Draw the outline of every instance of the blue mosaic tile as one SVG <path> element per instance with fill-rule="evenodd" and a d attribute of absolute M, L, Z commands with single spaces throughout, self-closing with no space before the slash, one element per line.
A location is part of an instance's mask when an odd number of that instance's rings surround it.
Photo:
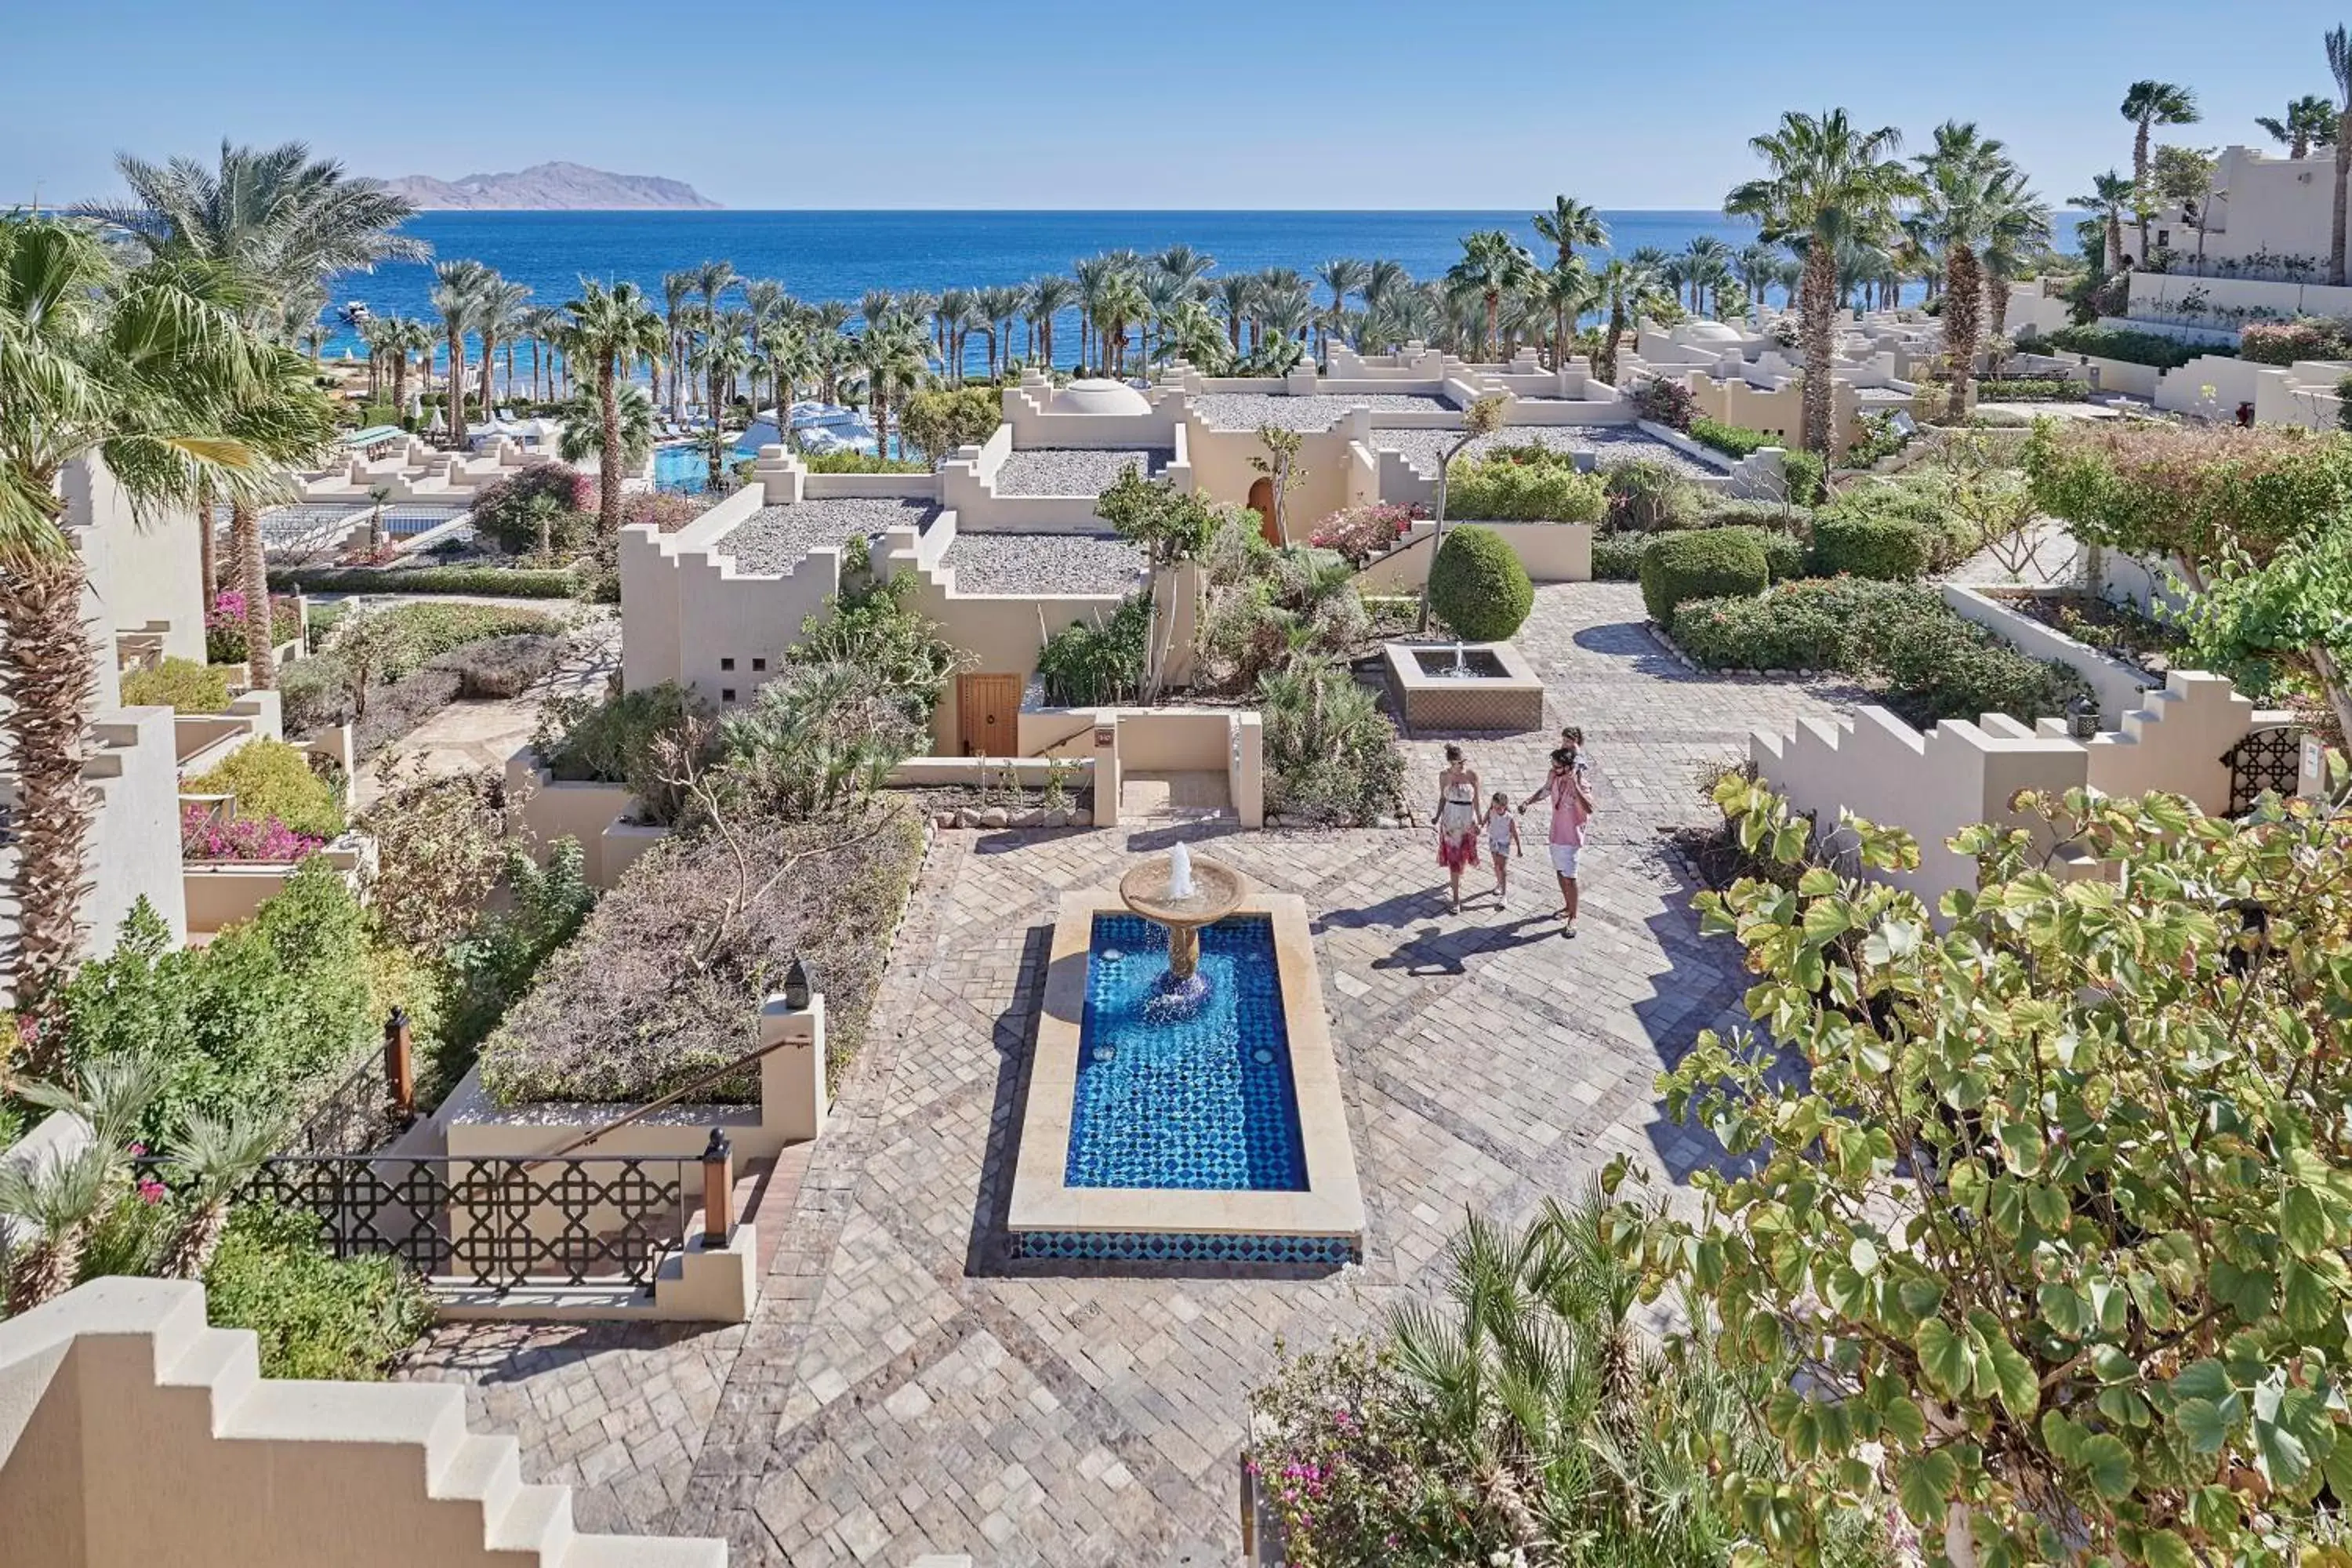
<path fill-rule="evenodd" d="M 1180 1016 L 1151 1006 L 1166 971 L 1167 932 L 1155 923 L 1127 914 L 1097 914 L 1091 936 L 1066 1184 L 1075 1188 L 1304 1191 L 1306 1170 L 1271 921 L 1264 916 L 1234 917 L 1202 930 L 1199 973 L 1208 981 L 1207 999 Z"/>
<path fill-rule="evenodd" d="M 1336 1267 L 1360 1261 L 1358 1242 L 1344 1237 L 1289 1237 L 1123 1232 L 1063 1232 L 1034 1231 L 1013 1233 L 1014 1251 L 1024 1258 L 1160 1262 L 1211 1262 Z"/>

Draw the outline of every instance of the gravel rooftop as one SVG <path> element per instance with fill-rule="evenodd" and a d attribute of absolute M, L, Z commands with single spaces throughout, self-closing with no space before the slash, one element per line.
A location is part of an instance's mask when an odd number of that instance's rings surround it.
<path fill-rule="evenodd" d="M 1300 395 L 1258 394 L 1207 393 L 1190 399 L 1192 406 L 1210 428 L 1223 430 L 1254 430 L 1264 424 L 1300 432 L 1328 430 L 1348 409 L 1369 407 L 1376 416 L 1381 412 L 1441 411 L 1455 407 L 1448 399 L 1433 395 L 1390 393 Z"/>
<path fill-rule="evenodd" d="M 1173 448 L 1104 449 L 1048 447 L 1012 451 L 995 474 L 995 492 L 1001 496 L 1047 497 L 1095 497 L 1114 484 L 1128 467 L 1139 467 L 1146 479 L 1159 474 L 1173 458 Z"/>
<path fill-rule="evenodd" d="M 1604 468 L 1639 458 L 1651 458 L 1690 476 L 1720 476 L 1727 468 L 1704 463 L 1643 433 L 1627 427 L 1515 426 L 1473 441 L 1464 456 L 1474 459 L 1496 446 L 1536 445 L 1558 451 L 1594 453 L 1596 466 Z M 1376 448 L 1399 451 L 1415 468 L 1433 479 L 1444 451 L 1460 435 L 1456 431 L 1395 429 L 1375 429 L 1372 441 Z"/>
<path fill-rule="evenodd" d="M 782 574 L 794 567 L 811 549 L 855 541 L 869 542 L 891 527 L 911 525 L 927 528 L 940 509 L 930 500 L 880 498 L 844 498 L 804 500 L 797 505 L 763 507 L 720 538 L 719 549 L 733 557 L 739 572 L 760 574 Z"/>
<path fill-rule="evenodd" d="M 1147 563 L 1142 552 L 1110 534 L 959 532 L 941 563 L 955 571 L 958 593 L 992 595 L 1123 595 L 1142 584 Z"/>

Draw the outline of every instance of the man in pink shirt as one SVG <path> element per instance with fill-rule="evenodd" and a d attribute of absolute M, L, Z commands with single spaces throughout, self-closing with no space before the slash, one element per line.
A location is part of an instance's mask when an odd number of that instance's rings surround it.
<path fill-rule="evenodd" d="M 1549 797 L 1550 802 L 1549 852 L 1563 896 L 1564 936 L 1575 938 L 1579 902 L 1578 859 L 1593 804 L 1583 777 L 1583 766 L 1577 747 L 1569 743 L 1551 753 L 1551 769 L 1544 786 L 1530 795 L 1518 808 L 1522 814 L 1538 800 Z"/>

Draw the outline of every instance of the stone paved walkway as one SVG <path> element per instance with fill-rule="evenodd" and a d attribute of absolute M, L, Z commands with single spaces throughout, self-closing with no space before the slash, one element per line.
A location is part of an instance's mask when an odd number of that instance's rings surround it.
<path fill-rule="evenodd" d="M 969 1552 L 979 1564 L 1164 1564 L 1188 1546 L 1228 1562 L 1239 1549 L 1236 1468 L 1249 1389 L 1269 1373 L 1277 1335 L 1301 1346 L 1374 1326 L 1388 1307 L 1426 1289 L 1466 1210 L 1521 1220 L 1549 1195 L 1572 1194 L 1621 1152 L 1676 1178 L 1713 1151 L 1703 1133 L 1664 1123 L 1653 1079 L 1697 1032 L 1734 1010 L 1744 982 L 1726 945 L 1702 942 L 1658 830 L 1702 814 L 1691 778 L 1700 763 L 1744 756 L 1748 728 L 1835 712 L 1854 694 L 1833 688 L 1697 676 L 1674 663 L 1642 628 L 1638 593 L 1622 584 L 1542 589 L 1521 645 L 1548 681 L 1552 721 L 1585 727 L 1598 797 L 1579 940 L 1560 937 L 1537 810 L 1508 909 L 1480 899 L 1449 916 L 1427 830 L 1224 834 L 1210 827 L 943 834 L 930 853 L 886 977 L 874 1026 L 786 1220 L 754 1322 L 725 1331 L 446 1326 L 416 1355 L 410 1375 L 467 1381 L 477 1418 L 520 1434 L 528 1476 L 572 1482 L 583 1526 L 723 1533 L 738 1564 L 908 1563 L 926 1551 Z M 1181 834 L 1309 905 L 1370 1220 L 1364 1264 L 1334 1275 L 1271 1278 L 1209 1266 L 1160 1268 L 1008 1261 L 1000 1240 L 1038 979 L 1059 889 L 1111 881 L 1132 857 Z M 1463 739 L 1491 788 L 1534 789 L 1549 736 Z M 1413 789 L 1433 794 L 1440 736 L 1412 740 Z"/>

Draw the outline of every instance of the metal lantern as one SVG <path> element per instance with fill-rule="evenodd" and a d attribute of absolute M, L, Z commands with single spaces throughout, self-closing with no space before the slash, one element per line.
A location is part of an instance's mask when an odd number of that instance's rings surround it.
<path fill-rule="evenodd" d="M 2088 741 L 2095 738 L 2099 731 L 2100 714 L 2098 705 L 2094 698 L 2084 695 L 2076 697 L 2069 703 L 2067 710 L 2069 736 L 2077 741 Z"/>
<path fill-rule="evenodd" d="M 813 988 L 811 976 L 802 958 L 795 956 L 784 978 L 782 994 L 787 1006 L 794 1011 L 806 1010 L 811 1005 Z"/>

